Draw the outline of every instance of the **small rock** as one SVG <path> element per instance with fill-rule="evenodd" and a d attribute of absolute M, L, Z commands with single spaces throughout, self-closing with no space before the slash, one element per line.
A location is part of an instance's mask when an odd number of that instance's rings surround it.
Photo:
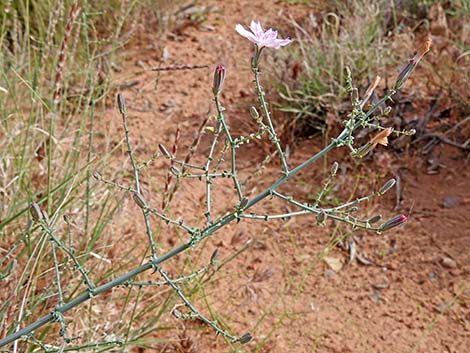
<path fill-rule="evenodd" d="M 434 281 L 436 280 L 438 276 L 437 272 L 433 271 L 429 273 L 428 276 L 428 277 L 430 281 Z"/>
<path fill-rule="evenodd" d="M 457 266 L 457 262 L 454 260 L 448 257 L 443 257 L 441 261 L 442 265 L 447 268 L 452 269 L 456 268 Z"/>
<path fill-rule="evenodd" d="M 342 269 L 343 265 L 341 259 L 334 257 L 326 256 L 322 258 L 324 259 L 323 260 L 330 268 L 332 270 L 335 272 L 338 272 Z"/>
<path fill-rule="evenodd" d="M 442 206 L 445 208 L 453 208 L 459 205 L 459 198 L 455 196 L 445 196 L 442 201 Z"/>

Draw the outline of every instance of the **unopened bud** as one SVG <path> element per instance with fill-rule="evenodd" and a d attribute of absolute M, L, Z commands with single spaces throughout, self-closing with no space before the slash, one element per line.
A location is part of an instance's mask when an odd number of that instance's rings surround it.
<path fill-rule="evenodd" d="M 30 214 L 34 221 L 40 221 L 42 218 L 43 220 L 43 214 L 40 209 L 37 203 L 33 202 L 30 205 Z"/>
<path fill-rule="evenodd" d="M 165 158 L 170 159 L 171 159 L 172 156 L 171 155 L 168 151 L 163 144 L 159 144 L 158 147 L 161 152 Z"/>
<path fill-rule="evenodd" d="M 367 221 L 369 224 L 373 224 L 381 220 L 382 216 L 380 215 L 376 215 L 372 217 Z"/>
<path fill-rule="evenodd" d="M 380 188 L 379 192 L 378 190 L 378 195 L 380 195 L 380 196 L 384 194 L 388 191 L 396 184 L 396 180 L 393 178 L 389 180 Z"/>
<path fill-rule="evenodd" d="M 219 64 L 216 68 L 214 73 L 213 86 L 212 91 L 214 95 L 214 96 L 218 96 L 222 89 L 223 84 L 225 77 L 225 69 L 223 65 Z"/>
<path fill-rule="evenodd" d="M 390 219 L 381 225 L 378 230 L 380 232 L 382 232 L 398 226 L 406 222 L 407 221 L 407 217 L 404 215 L 398 215 Z"/>
<path fill-rule="evenodd" d="M 118 93 L 117 98 L 118 109 L 119 109 L 121 115 L 125 115 L 126 113 L 125 101 L 123 95 L 120 93 Z"/>
<path fill-rule="evenodd" d="M 339 163 L 335 161 L 332 165 L 331 170 L 330 169 L 331 176 L 335 176 L 337 172 L 339 167 Z"/>
<path fill-rule="evenodd" d="M 260 118 L 259 114 L 257 110 L 254 106 L 252 106 L 249 111 L 252 118 L 256 121 Z"/>
<path fill-rule="evenodd" d="M 136 204 L 142 209 L 146 209 L 147 207 L 146 201 L 140 193 L 134 192 L 133 194 L 133 198 Z"/>
<path fill-rule="evenodd" d="M 210 264 L 213 265 L 214 265 L 217 259 L 219 252 L 218 248 L 216 248 L 213 252 L 210 259 Z"/>
<path fill-rule="evenodd" d="M 245 344 L 251 341 L 252 339 L 252 335 L 250 333 L 246 333 L 239 338 L 239 342 L 242 344 Z"/>

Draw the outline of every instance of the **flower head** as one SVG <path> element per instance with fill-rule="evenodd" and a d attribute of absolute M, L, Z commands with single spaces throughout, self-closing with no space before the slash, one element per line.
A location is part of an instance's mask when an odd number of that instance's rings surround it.
<path fill-rule="evenodd" d="M 258 22 L 252 20 L 250 26 L 251 32 L 245 29 L 241 24 L 237 24 L 235 28 L 238 33 L 242 36 L 246 38 L 258 46 L 259 48 L 266 47 L 278 49 L 282 46 L 288 45 L 292 40 L 288 38 L 284 39 L 277 39 L 278 32 L 272 29 L 271 28 L 265 31 L 258 20 Z"/>

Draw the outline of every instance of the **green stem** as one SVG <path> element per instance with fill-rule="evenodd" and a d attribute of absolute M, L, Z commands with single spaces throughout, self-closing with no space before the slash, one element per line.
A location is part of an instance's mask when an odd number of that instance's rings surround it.
<path fill-rule="evenodd" d="M 271 140 L 275 146 L 278 152 L 281 161 L 283 173 L 288 175 L 288 167 L 286 159 L 281 147 L 276 133 L 271 120 L 270 114 L 267 107 L 267 104 L 264 97 L 264 93 L 260 84 L 259 79 L 259 71 L 257 67 L 253 67 L 252 71 L 254 74 L 254 80 L 258 97 L 259 102 L 261 107 L 261 110 L 268 124 L 268 130 Z"/>
<path fill-rule="evenodd" d="M 231 135 L 228 127 L 225 121 L 223 113 L 223 108 L 220 103 L 218 96 L 215 96 L 214 99 L 216 106 L 218 114 L 218 119 L 221 123 L 225 133 L 228 141 L 230 145 L 231 155 L 231 171 L 232 177 L 234 184 L 235 189 L 237 193 L 239 200 L 242 200 L 243 196 L 240 183 L 239 184 L 238 178 L 236 174 L 236 170 L 235 151 L 236 146 Z"/>

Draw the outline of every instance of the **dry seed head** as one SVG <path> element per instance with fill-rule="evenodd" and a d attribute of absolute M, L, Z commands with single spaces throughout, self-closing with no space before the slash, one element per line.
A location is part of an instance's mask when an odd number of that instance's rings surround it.
<path fill-rule="evenodd" d="M 34 221 L 40 221 L 42 218 L 43 220 L 43 214 L 40 209 L 39 205 L 35 202 L 32 202 L 30 205 L 30 214 Z"/>

